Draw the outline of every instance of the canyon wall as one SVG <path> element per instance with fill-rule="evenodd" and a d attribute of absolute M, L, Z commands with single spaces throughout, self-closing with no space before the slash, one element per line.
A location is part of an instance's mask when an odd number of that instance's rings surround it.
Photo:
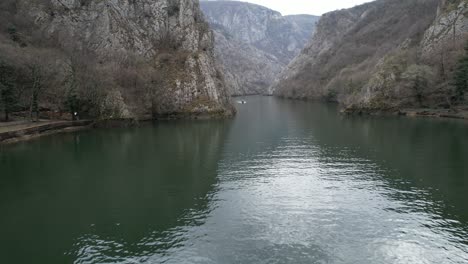
<path fill-rule="evenodd" d="M 455 104 L 464 104 L 466 98 L 458 98 L 452 81 L 456 72 L 457 62 L 463 55 L 463 48 L 468 30 L 468 1 L 464 0 L 441 1 L 433 0 L 379 0 L 349 9 L 336 11 L 323 15 L 317 26 L 316 33 L 312 40 L 283 72 L 273 85 L 274 94 L 282 97 L 314 99 L 339 102 L 344 108 L 377 110 L 394 109 L 409 107 L 449 107 Z"/>

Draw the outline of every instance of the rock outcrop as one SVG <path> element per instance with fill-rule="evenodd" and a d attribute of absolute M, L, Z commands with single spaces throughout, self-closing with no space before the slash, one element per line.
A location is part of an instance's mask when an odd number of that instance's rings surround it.
<path fill-rule="evenodd" d="M 460 56 L 468 28 L 467 26 L 468 4 L 466 0 L 448 0 L 444 1 L 430 0 L 379 0 L 349 9 L 336 11 L 323 15 L 317 26 L 316 32 L 311 42 L 291 63 L 275 82 L 272 88 L 275 95 L 286 97 L 336 101 L 351 109 L 392 109 L 404 107 L 446 107 L 452 101 L 453 88 L 450 83 L 457 60 Z"/>
<path fill-rule="evenodd" d="M 94 53 L 99 61 L 98 65 L 118 68 L 127 72 L 131 70 L 143 80 L 148 80 L 147 84 L 125 84 L 110 88 L 104 92 L 101 106 L 110 109 L 111 117 L 136 117 L 151 113 L 153 116 L 186 114 L 229 115 L 233 112 L 223 75 L 215 61 L 213 32 L 209 28 L 200 9 L 198 0 L 112 0 L 108 1 L 92 0 L 22 0 L 17 3 L 18 13 L 32 18 L 37 27 L 47 37 L 54 40 L 63 52 L 83 50 Z M 128 61 L 135 56 L 147 66 L 144 70 L 138 68 Z M 113 79 L 124 78 L 118 72 Z"/>
<path fill-rule="evenodd" d="M 468 32 L 468 1 L 464 1 L 456 0 L 457 1 L 442 0 L 437 12 L 437 17 L 431 26 L 425 32 L 421 45 L 425 56 L 429 56 L 440 49 L 449 42 L 454 42 L 463 41 L 463 40 Z"/>
<path fill-rule="evenodd" d="M 215 48 L 217 56 L 224 66 L 227 81 L 230 86 L 231 94 L 235 95 L 254 94 L 268 94 L 271 83 L 282 70 L 300 51 L 310 39 L 314 30 L 317 17 L 309 15 L 283 16 L 280 13 L 259 5 L 235 1 L 202 1 L 201 6 L 205 15 L 215 32 Z"/>

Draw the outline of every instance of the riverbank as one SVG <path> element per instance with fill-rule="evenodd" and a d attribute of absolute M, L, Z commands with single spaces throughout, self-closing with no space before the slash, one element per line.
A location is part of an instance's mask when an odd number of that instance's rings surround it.
<path fill-rule="evenodd" d="M 463 119 L 468 120 L 468 109 L 427 109 L 423 108 L 419 109 L 374 109 L 350 108 L 346 108 L 340 111 L 342 114 L 351 115 L 372 115 L 376 116 L 383 115 L 393 115 L 413 117 L 421 117 L 440 118 L 459 119 Z"/>
<path fill-rule="evenodd" d="M 464 110 L 458 109 L 457 110 L 451 109 L 403 109 L 399 111 L 400 116 L 401 115 L 419 117 L 424 117 L 443 118 L 460 119 L 464 119 L 468 120 L 468 110 Z"/>
<path fill-rule="evenodd" d="M 94 127 L 94 122 L 90 120 L 84 120 L 82 121 L 52 121 L 30 122 L 15 122 L 8 124 L 2 124 L 0 127 L 0 144 L 16 143 L 17 142 L 29 140 L 48 135 L 56 134 L 60 133 L 73 132 L 91 128 Z"/>
<path fill-rule="evenodd" d="M 14 121 L 6 123 L 0 123 L 0 144 L 14 143 L 33 139 L 44 136 L 78 131 L 95 128 L 111 128 L 134 127 L 139 125 L 142 123 L 166 120 L 178 120 L 182 119 L 195 120 L 224 119 L 231 116 L 229 116 L 222 112 L 209 114 L 201 113 L 193 113 L 189 114 L 183 113 L 174 113 L 155 117 L 149 116 L 145 116 L 138 119 L 129 118 L 94 120 L 71 121 L 55 120 L 42 120 L 38 122 L 22 121 Z"/>

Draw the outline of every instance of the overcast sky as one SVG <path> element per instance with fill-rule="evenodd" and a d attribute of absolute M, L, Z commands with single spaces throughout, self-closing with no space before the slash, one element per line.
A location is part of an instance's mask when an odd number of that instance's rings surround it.
<path fill-rule="evenodd" d="M 372 0 L 243 0 L 244 2 L 248 2 L 258 4 L 280 12 L 284 15 L 295 14 L 306 14 L 321 15 L 327 12 L 339 9 L 348 8 L 367 2 L 369 2 Z"/>

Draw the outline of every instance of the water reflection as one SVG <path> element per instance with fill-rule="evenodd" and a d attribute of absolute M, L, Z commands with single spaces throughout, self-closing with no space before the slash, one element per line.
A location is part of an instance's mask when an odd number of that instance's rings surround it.
<path fill-rule="evenodd" d="M 77 263 L 126 263 L 128 259 L 143 258 L 158 252 L 162 253 L 179 245 L 183 239 L 183 230 L 190 226 L 201 225 L 211 209 L 209 203 L 217 183 L 216 175 L 219 157 L 230 122 L 220 121 L 201 122 L 178 122 L 160 123 L 135 129 L 102 130 L 45 138 L 38 141 L 4 147 L 1 152 L 2 182 L 0 186 L 0 207 L 5 216 L 0 219 L 2 257 L 12 263 L 71 263 L 73 259 Z"/>
<path fill-rule="evenodd" d="M 85 133 L 48 138 L 32 143 L 18 145 L 1 151 L 0 165 L 8 174 L 0 184 L 0 209 L 7 216 L 0 220 L 0 227 L 7 239 L 0 242 L 0 250 L 8 249 L 6 259 L 14 263 L 44 262 L 51 263 L 73 262 L 78 263 L 383 263 L 468 263 L 468 220 L 466 198 L 468 191 L 468 124 L 459 121 L 393 118 L 345 117 L 338 114 L 335 106 L 306 102 L 281 100 L 273 98 L 253 97 L 244 105 L 239 105 L 239 114 L 233 121 L 159 123 L 140 129 L 90 131 Z"/>
<path fill-rule="evenodd" d="M 333 106 L 300 102 L 278 101 L 274 111 L 288 128 L 280 128 L 282 137 L 276 136 L 271 144 L 274 148 L 260 148 L 237 161 L 244 165 L 239 167 L 227 165 L 223 179 L 228 180 L 220 194 L 230 190 L 234 195 L 225 200 L 242 200 L 243 202 L 231 207 L 244 206 L 243 213 L 250 216 L 238 221 L 251 224 L 256 228 L 263 225 L 269 227 L 267 236 L 262 243 L 276 241 L 280 237 L 293 237 L 288 243 L 302 242 L 320 246 L 331 258 L 330 263 L 464 263 L 468 260 L 467 243 L 468 239 L 466 211 L 467 175 L 467 163 L 459 160 L 468 157 L 466 123 L 450 121 L 398 119 L 394 118 L 375 119 L 371 118 L 345 118 L 338 116 Z M 456 138 L 457 145 L 466 146 L 454 148 L 459 158 L 452 161 L 453 145 L 446 145 L 446 138 Z M 432 131 L 416 140 L 414 135 L 423 135 L 417 131 Z M 244 145 L 255 145 L 256 136 L 249 135 L 253 141 Z M 233 226 L 237 234 L 246 227 Z M 251 117 L 250 109 L 245 109 L 245 115 Z M 238 248 L 241 255 L 248 246 Z M 246 204 L 251 204 L 251 208 L 246 210 Z M 237 135 L 235 125 L 232 134 Z M 253 236 L 250 231 L 245 237 Z M 461 183 L 455 187 L 454 182 Z M 249 261 L 260 261 L 254 258 Z"/>

